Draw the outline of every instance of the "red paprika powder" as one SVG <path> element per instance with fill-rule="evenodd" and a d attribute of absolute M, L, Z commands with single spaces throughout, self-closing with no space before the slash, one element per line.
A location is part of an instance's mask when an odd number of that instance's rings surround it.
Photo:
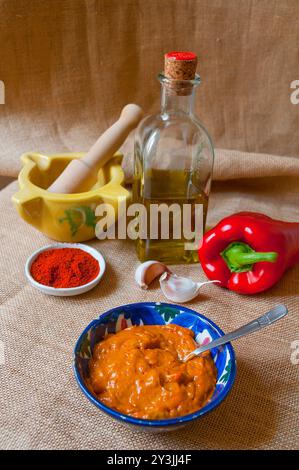
<path fill-rule="evenodd" d="M 66 288 L 77 287 L 88 283 L 98 276 L 100 269 L 98 261 L 90 254 L 78 248 L 56 248 L 41 252 L 33 262 L 31 266 L 31 274 L 34 279 L 41 284 L 56 288 Z"/>

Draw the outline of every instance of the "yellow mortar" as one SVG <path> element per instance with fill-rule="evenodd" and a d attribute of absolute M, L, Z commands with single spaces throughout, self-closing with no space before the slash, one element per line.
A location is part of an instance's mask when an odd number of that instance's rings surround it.
<path fill-rule="evenodd" d="M 46 190 L 64 169 L 71 160 L 82 157 L 85 153 L 68 153 L 52 155 L 45 155 L 38 153 L 26 153 L 21 156 L 23 166 L 18 178 L 20 190 L 11 198 L 18 212 L 23 219 L 52 239 L 63 242 L 80 242 L 89 240 L 95 237 L 95 226 L 98 219 L 95 215 L 95 208 L 102 203 L 110 204 L 114 209 L 117 218 L 118 212 L 118 202 L 130 199 L 130 192 L 122 186 L 124 180 L 124 176 L 121 166 L 122 155 L 118 153 L 99 171 L 97 183 L 92 187 L 90 191 L 72 194 L 55 194 Z"/>

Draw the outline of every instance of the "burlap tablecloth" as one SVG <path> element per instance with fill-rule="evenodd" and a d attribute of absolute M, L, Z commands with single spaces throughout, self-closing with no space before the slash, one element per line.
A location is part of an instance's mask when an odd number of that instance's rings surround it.
<path fill-rule="evenodd" d="M 77 386 L 72 369 L 72 351 L 77 338 L 85 326 L 105 310 L 121 304 L 139 301 L 164 301 L 159 288 L 155 286 L 146 292 L 139 289 L 134 283 L 134 271 L 138 263 L 132 243 L 121 241 L 95 241 L 91 244 L 101 250 L 107 261 L 107 271 L 102 281 L 93 291 L 74 298 L 58 298 L 44 295 L 27 284 L 24 274 L 24 263 L 33 250 L 48 243 L 48 239 L 21 220 L 12 207 L 10 199 L 18 184 L 13 183 L 0 193 L 1 226 L 0 339 L 4 343 L 5 363 L 0 365 L 0 448 L 145 449 L 284 449 L 299 448 L 299 399 L 298 395 L 299 366 L 291 363 L 291 343 L 299 338 L 298 306 L 299 265 L 289 271 L 277 286 L 266 293 L 251 297 L 241 296 L 214 286 L 208 287 L 196 301 L 191 302 L 189 306 L 205 314 L 227 331 L 253 319 L 278 303 L 286 303 L 289 309 L 289 317 L 269 328 L 234 343 L 237 356 L 237 377 L 232 392 L 224 403 L 213 412 L 182 430 L 167 434 L 147 434 L 127 428 L 104 415 L 85 398 Z M 278 165 L 272 177 L 258 170 L 251 179 L 247 178 L 214 182 L 207 224 L 212 225 L 225 215 L 244 209 L 256 210 L 277 218 L 299 221 L 299 180 L 292 164 L 288 170 L 284 163 L 290 160 L 259 156 L 258 161 L 267 173 L 268 165 L 274 162 Z M 254 174 L 254 165 L 249 168 L 246 162 L 251 157 L 226 151 L 223 155 L 223 165 L 233 168 L 235 173 L 245 176 L 244 169 Z M 199 265 L 178 267 L 176 272 L 200 279 L 205 279 Z"/>

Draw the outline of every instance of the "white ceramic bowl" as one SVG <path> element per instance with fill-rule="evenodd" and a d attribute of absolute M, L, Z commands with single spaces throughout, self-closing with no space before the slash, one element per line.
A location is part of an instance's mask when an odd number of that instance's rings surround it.
<path fill-rule="evenodd" d="M 38 289 L 44 293 L 49 295 L 60 296 L 72 296 L 81 294 L 86 292 L 90 290 L 96 286 L 99 282 L 103 276 L 106 268 L 105 260 L 101 253 L 94 248 L 90 247 L 90 246 L 78 243 L 56 243 L 51 245 L 48 245 L 37 250 L 28 258 L 25 267 L 25 274 L 31 285 Z M 56 249 L 59 248 L 77 248 L 82 250 L 88 253 L 94 257 L 99 263 L 100 269 L 99 273 L 96 278 L 89 282 L 81 286 L 69 288 L 56 288 L 48 286 L 41 284 L 34 279 L 31 274 L 31 266 L 33 262 L 41 252 L 46 251 L 50 249 Z"/>

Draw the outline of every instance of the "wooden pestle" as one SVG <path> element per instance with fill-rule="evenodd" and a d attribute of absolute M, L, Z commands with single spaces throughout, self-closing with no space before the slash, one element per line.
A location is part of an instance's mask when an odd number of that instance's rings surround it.
<path fill-rule="evenodd" d="M 96 183 L 99 169 L 108 161 L 124 142 L 131 130 L 135 128 L 143 117 L 143 111 L 137 104 L 128 104 L 123 109 L 118 120 L 108 129 L 104 132 L 90 149 L 87 154 L 79 159 L 72 160 L 65 169 L 51 185 L 48 189 L 48 192 L 69 194 L 87 191 Z"/>

